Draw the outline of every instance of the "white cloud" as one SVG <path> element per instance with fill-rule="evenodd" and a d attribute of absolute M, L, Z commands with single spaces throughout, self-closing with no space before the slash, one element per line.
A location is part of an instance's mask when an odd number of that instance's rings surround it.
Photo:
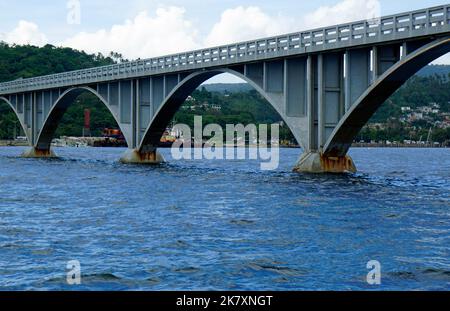
<path fill-rule="evenodd" d="M 247 7 L 240 6 L 236 8 L 227 10 L 223 13 L 219 22 L 215 24 L 205 41 L 205 46 L 211 46 L 249 40 L 257 38 L 327 26 L 358 20 L 369 19 L 373 19 L 380 16 L 380 4 L 379 0 L 344 0 L 332 6 L 323 6 L 313 12 L 307 14 L 301 18 L 295 19 L 290 17 L 270 15 L 264 12 L 258 7 L 251 6 Z"/>
<path fill-rule="evenodd" d="M 37 25 L 31 22 L 21 20 L 16 28 L 10 32 L 4 35 L 0 34 L 0 40 L 12 44 L 14 43 L 20 45 L 30 45 L 41 46 L 45 45 L 48 41 L 45 35 L 39 31 L 39 29 Z"/>
<path fill-rule="evenodd" d="M 449 65 L 450 63 L 450 53 L 448 53 L 434 61 L 433 64 L 440 64 Z"/>
<path fill-rule="evenodd" d="M 123 54 L 125 58 L 132 59 L 153 57 L 200 48 L 248 40 L 338 23 L 372 17 L 377 14 L 379 7 L 379 0 L 344 0 L 333 6 L 324 6 L 302 18 L 294 18 L 278 15 L 271 15 L 256 6 L 240 6 L 226 10 L 222 14 L 219 21 L 214 25 L 209 33 L 200 38 L 198 30 L 190 20 L 186 18 L 184 8 L 172 6 L 158 8 L 152 17 L 147 11 L 140 12 L 135 18 L 113 26 L 108 29 L 101 29 L 95 32 L 81 32 L 57 44 L 70 47 L 92 53 L 100 53 L 107 55 L 111 52 L 117 52 Z M 39 32 L 37 25 L 26 21 L 21 21 L 15 30 L 0 38 L 10 43 L 44 45 L 47 41 L 46 36 Z"/>
<path fill-rule="evenodd" d="M 108 30 L 103 29 L 93 33 L 88 33 L 82 32 L 62 42 L 61 45 L 83 50 L 87 52 L 94 53 L 100 52 L 106 55 L 110 53 L 111 51 L 121 53 L 124 57 L 133 59 L 140 58 L 146 58 L 184 51 L 198 48 L 197 38 L 198 32 L 190 21 L 185 18 L 185 9 L 177 7 L 157 8 L 155 16 L 149 16 L 147 11 L 140 12 L 133 20 L 128 20 L 123 24 L 114 26 Z"/>
<path fill-rule="evenodd" d="M 344 0 L 333 6 L 323 6 L 311 13 L 307 14 L 304 19 L 303 25 L 305 28 L 316 28 L 333 25 L 349 22 L 368 19 L 380 18 L 381 8 L 379 0 Z"/>
<path fill-rule="evenodd" d="M 295 24 L 293 20 L 289 18 L 280 16 L 271 16 L 265 13 L 258 7 L 253 6 L 247 7 L 240 6 L 235 8 L 224 11 L 219 22 L 215 24 L 205 41 L 205 46 L 212 46 L 248 40 L 280 34 L 292 31 L 293 27 Z"/>

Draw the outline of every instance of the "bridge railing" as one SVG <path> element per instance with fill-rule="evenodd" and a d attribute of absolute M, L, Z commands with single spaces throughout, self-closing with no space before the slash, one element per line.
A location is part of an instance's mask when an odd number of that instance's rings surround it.
<path fill-rule="evenodd" d="M 450 4 L 436 7 L 368 20 L 355 22 L 290 34 L 227 45 L 176 54 L 129 62 L 44 76 L 8 82 L 0 84 L 0 94 L 16 93 L 26 91 L 76 85 L 157 74 L 238 63 L 279 57 L 353 46 L 441 33 L 450 32 Z"/>

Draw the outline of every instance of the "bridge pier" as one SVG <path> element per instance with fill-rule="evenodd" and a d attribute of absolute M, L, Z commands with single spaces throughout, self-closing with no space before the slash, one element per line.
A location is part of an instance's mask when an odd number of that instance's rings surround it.
<path fill-rule="evenodd" d="M 157 150 L 156 149 L 152 151 L 140 151 L 136 149 L 127 149 L 127 150 L 124 154 L 120 160 L 122 163 L 127 164 L 147 164 L 151 165 L 163 163 L 165 162 L 165 160 L 162 154 Z"/>
<path fill-rule="evenodd" d="M 30 147 L 22 153 L 22 157 L 25 158 L 57 158 L 57 155 L 50 149 L 41 149 L 34 147 Z"/>
<path fill-rule="evenodd" d="M 351 157 L 347 155 L 343 157 L 329 157 L 322 154 L 318 152 L 311 152 L 311 151 L 303 154 L 297 163 L 294 169 L 294 172 L 303 173 L 312 173 L 316 174 L 323 173 L 331 173 L 335 174 L 348 173 L 355 173 L 357 170 L 353 161 Z"/>

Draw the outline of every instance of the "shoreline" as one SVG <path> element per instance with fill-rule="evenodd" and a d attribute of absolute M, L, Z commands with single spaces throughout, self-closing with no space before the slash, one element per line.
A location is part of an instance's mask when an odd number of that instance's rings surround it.
<path fill-rule="evenodd" d="M 439 146 L 431 145 L 422 145 L 414 144 L 416 145 L 400 144 L 380 144 L 356 143 L 351 146 L 351 148 L 387 148 L 416 149 L 446 149 L 450 148 L 449 146 L 437 145 Z M 0 140 L 0 147 L 27 147 L 29 146 L 27 142 L 21 142 L 4 140 Z M 283 148 L 300 149 L 302 148 L 297 145 L 288 145 L 280 144 L 279 147 Z M 113 146 L 81 146 L 79 147 L 96 148 L 104 148 L 102 147 L 117 148 Z M 77 148 L 77 146 L 51 146 L 58 148 Z M 171 148 L 170 146 L 161 146 L 158 148 L 165 149 Z M 258 145 L 251 145 L 245 147 L 254 148 L 258 147 Z M 224 145 L 219 147 L 227 148 L 232 147 L 237 147 Z M 259 147 L 263 147 L 267 147 L 267 145 L 259 145 Z M 126 146 L 116 146 L 122 148 L 126 148 Z"/>

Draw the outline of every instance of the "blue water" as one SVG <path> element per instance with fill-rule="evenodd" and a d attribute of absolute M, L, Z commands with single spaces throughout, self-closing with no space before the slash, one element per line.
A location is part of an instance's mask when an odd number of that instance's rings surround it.
<path fill-rule="evenodd" d="M 281 167 L 277 171 L 261 172 L 257 161 L 173 161 L 167 149 L 162 151 L 169 162 L 156 167 L 124 165 L 117 162 L 124 149 L 57 149 L 60 160 L 36 160 L 19 158 L 22 148 L 0 148 L 0 290 L 325 290 L 450 290 L 450 149 L 352 149 L 351 154 L 359 170 L 358 174 L 343 176 L 300 175 L 290 172 L 301 151 L 297 149 L 281 149 Z M 77 260 L 81 263 L 82 285 L 70 286 L 66 283 L 66 265 L 69 260 Z M 378 260 L 381 264 L 382 285 L 370 286 L 366 281 L 368 260 Z"/>

